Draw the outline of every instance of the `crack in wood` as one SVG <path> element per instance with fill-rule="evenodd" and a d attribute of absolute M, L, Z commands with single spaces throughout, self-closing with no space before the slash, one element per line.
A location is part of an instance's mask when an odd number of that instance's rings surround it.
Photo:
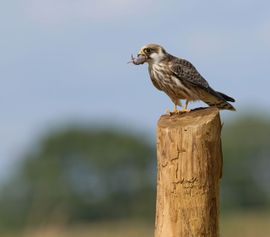
<path fill-rule="evenodd" d="M 220 135 L 221 127 L 218 109 L 213 108 L 198 110 L 186 114 L 171 116 L 162 116 L 159 121 L 157 131 L 158 169 L 156 223 L 155 224 L 155 237 L 218 237 L 219 227 L 218 223 L 219 203 L 219 181 L 222 168 L 221 156 L 222 158 Z"/>

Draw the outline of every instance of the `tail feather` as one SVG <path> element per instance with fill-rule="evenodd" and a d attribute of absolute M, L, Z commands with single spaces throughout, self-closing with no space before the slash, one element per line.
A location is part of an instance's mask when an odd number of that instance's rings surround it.
<path fill-rule="evenodd" d="M 231 97 L 226 95 L 220 92 L 218 92 L 214 90 L 210 87 L 208 89 L 208 96 L 204 97 L 204 100 L 202 100 L 210 106 L 213 106 L 223 110 L 229 110 L 233 111 L 237 110 L 233 107 L 234 106 L 227 101 L 234 102 L 236 101 Z M 209 98 L 209 94 L 211 95 Z"/>
<path fill-rule="evenodd" d="M 224 100 L 219 99 L 214 102 L 212 100 L 211 102 L 207 101 L 205 101 L 209 106 L 213 107 L 217 107 L 219 109 L 223 110 L 227 110 L 236 111 L 236 109 L 231 104 Z"/>
<path fill-rule="evenodd" d="M 227 102 L 222 102 L 224 103 L 217 104 L 216 107 L 220 109 L 227 110 L 236 111 L 236 110 L 231 104 Z"/>
<path fill-rule="evenodd" d="M 206 103 L 211 107 L 217 107 L 219 109 L 225 109 L 233 111 L 237 111 L 236 110 L 231 104 L 226 101 L 218 101 L 217 103 L 207 102 Z"/>
<path fill-rule="evenodd" d="M 223 93 L 219 92 L 217 92 L 220 96 L 224 98 L 226 101 L 235 102 L 235 99 Z"/>
<path fill-rule="evenodd" d="M 233 107 L 233 105 L 226 101 L 230 101 L 232 102 L 236 101 L 232 98 L 222 93 L 214 91 L 215 90 L 211 89 L 209 94 L 206 95 L 203 100 L 206 103 L 210 106 L 213 106 L 223 110 L 229 110 L 233 111 L 237 110 Z"/>

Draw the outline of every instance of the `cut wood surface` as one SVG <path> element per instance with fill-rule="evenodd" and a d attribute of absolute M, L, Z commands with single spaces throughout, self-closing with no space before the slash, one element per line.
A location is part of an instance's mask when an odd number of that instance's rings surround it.
<path fill-rule="evenodd" d="M 221 125 L 220 121 L 219 110 L 215 108 L 206 108 L 192 111 L 187 113 L 172 115 L 164 115 L 159 119 L 157 129 L 157 154 L 158 164 L 157 187 L 156 221 L 155 226 L 155 237 L 217 237 L 219 232 L 219 186 L 222 169 L 221 132 Z"/>

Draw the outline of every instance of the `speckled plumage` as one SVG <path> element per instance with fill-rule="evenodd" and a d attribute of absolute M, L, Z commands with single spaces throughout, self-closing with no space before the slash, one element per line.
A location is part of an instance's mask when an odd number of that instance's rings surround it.
<path fill-rule="evenodd" d="M 234 108 L 228 101 L 234 102 L 234 99 L 222 93 L 216 91 L 211 88 L 206 80 L 205 80 L 191 63 L 184 59 L 178 58 L 167 53 L 164 48 L 159 45 L 154 44 L 150 44 L 145 46 L 139 51 L 139 55 L 143 55 L 145 58 L 145 62 L 149 64 L 148 68 L 150 77 L 154 86 L 158 89 L 165 92 L 171 99 L 175 105 L 181 105 L 180 100 L 183 99 L 190 101 L 202 100 L 210 106 L 215 106 L 221 109 L 235 110 Z"/>

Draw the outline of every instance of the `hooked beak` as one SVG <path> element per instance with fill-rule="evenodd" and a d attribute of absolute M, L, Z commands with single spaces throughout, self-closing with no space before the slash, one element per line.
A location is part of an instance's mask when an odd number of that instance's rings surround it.
<path fill-rule="evenodd" d="M 132 63 L 136 65 L 145 64 L 143 63 L 147 62 L 148 57 L 147 56 L 143 51 L 142 48 L 138 53 L 136 58 L 133 57 L 133 55 L 131 55 L 131 61 L 128 63 Z"/>
<path fill-rule="evenodd" d="M 147 57 L 143 51 L 142 49 L 138 52 L 137 56 L 139 57 L 142 56 L 146 58 L 147 58 Z"/>

